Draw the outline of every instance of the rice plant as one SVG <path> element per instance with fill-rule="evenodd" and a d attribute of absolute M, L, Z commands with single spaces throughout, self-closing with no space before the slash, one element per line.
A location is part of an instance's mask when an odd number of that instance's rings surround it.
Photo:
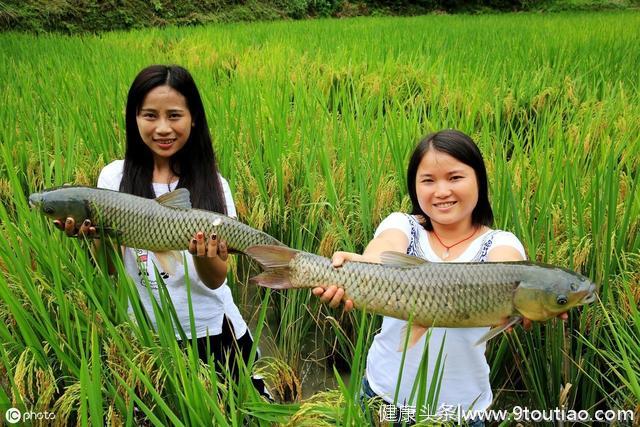
<path fill-rule="evenodd" d="M 154 29 L 80 36 L 0 34 L 0 92 L 2 96 L 0 139 L 0 408 L 55 412 L 57 425 L 243 425 L 358 425 L 371 420 L 357 398 L 368 347 L 380 323 L 377 317 L 357 311 L 347 315 L 320 305 L 307 291 L 266 292 L 245 283 L 256 268 L 243 259 L 235 259 L 229 277 L 235 296 L 266 358 L 245 369 L 237 382 L 199 361 L 191 345 L 179 345 L 174 338 L 171 303 L 165 299 L 158 306 L 159 329 L 152 330 L 123 271 L 110 276 L 101 253 L 93 254 L 83 240 L 65 238 L 27 205 L 26 196 L 33 191 L 66 183 L 94 185 L 102 165 L 123 156 L 125 91 L 138 70 L 151 63 L 178 63 L 191 70 L 202 93 L 223 175 L 230 181 L 240 219 L 296 248 L 329 256 L 335 250 L 362 251 L 379 222 L 390 212 L 408 210 L 405 169 L 409 153 L 421 134 L 452 126 L 472 135 L 483 151 L 488 168 L 496 227 L 512 231 L 524 242 L 530 259 L 578 270 L 600 284 L 600 303 L 571 313 L 568 323 L 550 322 L 492 340 L 488 349 L 496 408 L 509 409 L 516 404 L 538 409 L 638 409 L 638 328 L 640 228 L 640 101 L 639 97 L 640 15 L 630 12 L 588 14 L 437 16 L 240 24 L 204 27 Z M 249 371 L 265 375 L 279 403 L 266 403 L 251 387 Z M 416 391 L 422 400 L 434 397 L 424 380 Z"/>

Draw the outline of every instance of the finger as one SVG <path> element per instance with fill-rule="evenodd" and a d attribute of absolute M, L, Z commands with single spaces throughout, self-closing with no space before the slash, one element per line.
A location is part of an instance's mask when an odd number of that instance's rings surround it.
<path fill-rule="evenodd" d="M 64 231 L 65 227 L 64 223 L 60 220 L 57 219 L 53 221 L 54 226 L 59 229 Z"/>
<path fill-rule="evenodd" d="M 90 233 L 89 231 L 90 229 L 91 221 L 87 219 L 85 219 L 81 225 L 78 232 L 78 236 L 81 237 L 88 237 Z"/>
<path fill-rule="evenodd" d="M 344 308 L 344 312 L 348 312 L 352 310 L 354 307 L 352 300 L 348 299 L 345 301 Z"/>
<path fill-rule="evenodd" d="M 207 245 L 207 256 L 211 258 L 214 258 L 219 256 L 219 246 L 217 238 L 215 233 L 211 235 Z"/>
<path fill-rule="evenodd" d="M 342 252 L 335 252 L 332 257 L 332 263 L 333 267 L 337 268 L 342 266 L 344 259 Z"/>
<path fill-rule="evenodd" d="M 336 251 L 332 257 L 332 265 L 337 268 L 340 267 L 346 262 L 354 259 L 354 254 L 348 252 L 340 251 Z"/>
<path fill-rule="evenodd" d="M 75 223 L 74 219 L 70 217 L 68 217 L 65 222 L 65 226 L 64 227 L 65 233 L 69 236 L 73 236 L 76 234 Z"/>
<path fill-rule="evenodd" d="M 325 290 L 323 294 L 320 298 L 321 302 L 325 303 L 329 303 L 335 294 L 337 290 L 337 287 L 332 285 L 333 286 L 330 286 L 326 289 Z"/>
<path fill-rule="evenodd" d="M 528 331 L 529 330 L 532 328 L 532 322 L 531 320 L 527 318 L 523 318 L 522 324 L 523 324 L 524 329 Z"/>
<path fill-rule="evenodd" d="M 194 237 L 190 242 L 189 245 L 188 250 L 192 255 L 196 255 L 197 249 L 197 241 Z"/>
<path fill-rule="evenodd" d="M 228 248 L 225 240 L 219 242 L 218 247 L 218 256 L 219 256 L 221 260 L 226 261 L 228 257 Z"/>
<path fill-rule="evenodd" d="M 510 326 L 505 329 L 506 334 L 507 333 L 511 333 L 513 330 L 513 326 Z M 507 324 L 509 322 L 509 318 L 504 318 L 502 323 L 501 325 Z"/>
<path fill-rule="evenodd" d="M 569 317 L 568 313 L 566 312 L 562 313 L 558 316 L 562 321 L 567 321 Z"/>
<path fill-rule="evenodd" d="M 340 288 L 338 288 L 335 293 L 335 294 L 328 305 L 332 308 L 337 308 L 340 304 L 341 303 L 344 296 L 344 289 Z"/>
<path fill-rule="evenodd" d="M 321 287 L 320 287 L 313 288 L 312 293 L 312 294 L 318 297 L 322 296 L 325 291 L 325 289 Z"/>
<path fill-rule="evenodd" d="M 197 256 L 205 256 L 206 252 L 206 246 L 204 238 L 204 233 L 200 232 L 198 232 L 197 234 L 196 232 L 197 248 Z"/>

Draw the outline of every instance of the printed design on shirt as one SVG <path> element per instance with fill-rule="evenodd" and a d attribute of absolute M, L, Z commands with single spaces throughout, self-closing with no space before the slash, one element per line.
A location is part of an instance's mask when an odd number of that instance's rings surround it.
<path fill-rule="evenodd" d="M 412 215 L 407 215 L 409 222 L 411 225 L 411 233 L 409 245 L 407 249 L 407 254 L 409 255 L 418 257 L 422 259 L 426 259 L 421 245 L 419 244 L 420 240 L 420 228 L 423 228 Z M 408 331 L 408 324 L 406 324 L 402 327 L 400 343 L 396 351 L 399 353 L 405 351 L 404 346 L 405 338 L 409 333 L 409 342 L 407 348 L 407 350 L 413 347 L 425 334 L 428 328 L 420 325 L 411 325 L 411 327 Z"/>
<path fill-rule="evenodd" d="M 138 268 L 139 283 L 142 287 L 146 287 L 147 278 L 151 289 L 156 290 L 158 289 L 158 285 L 155 274 L 151 274 L 154 272 L 154 265 L 149 256 L 149 251 L 141 249 L 134 249 L 136 261 Z M 169 274 L 161 270 L 159 273 L 162 279 L 167 280 L 170 276 Z"/>
<path fill-rule="evenodd" d="M 415 256 L 424 259 L 426 258 L 422 250 L 421 245 L 418 244 L 420 238 L 419 231 L 421 225 L 417 221 L 412 215 L 407 215 L 408 218 L 411 225 L 411 233 L 409 245 L 407 252 L 408 255 Z"/>
<path fill-rule="evenodd" d="M 493 241 L 495 236 L 500 230 L 493 230 L 484 238 L 480 249 L 473 258 L 470 262 L 487 262 L 487 258 L 488 252 L 492 245 L 493 245 Z"/>

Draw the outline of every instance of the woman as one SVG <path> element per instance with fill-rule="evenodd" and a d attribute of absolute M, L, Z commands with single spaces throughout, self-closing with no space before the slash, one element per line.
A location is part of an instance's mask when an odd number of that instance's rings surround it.
<path fill-rule="evenodd" d="M 104 167 L 98 178 L 98 187 L 129 193 L 148 198 L 155 198 L 179 188 L 185 188 L 190 191 L 192 207 L 226 214 L 235 218 L 236 212 L 228 183 L 219 173 L 201 98 L 192 76 L 186 69 L 178 66 L 153 65 L 141 70 L 129 89 L 126 110 L 126 151 L 124 160 L 116 160 Z M 246 324 L 232 298 L 231 291 L 227 284 L 227 250 L 225 242 L 197 231 L 189 243 L 189 252 L 186 257 L 188 275 L 191 283 L 191 296 L 199 356 L 206 363 L 212 358 L 223 365 L 228 352 L 232 367 L 238 352 L 247 363 L 253 342 Z M 188 298 L 185 273 L 182 267 L 171 273 L 162 270 L 153 252 L 134 248 L 123 248 L 123 261 L 128 273 L 136 284 L 140 298 L 152 324 L 157 327 L 151 298 L 159 303 L 158 282 L 162 279 L 176 311 L 179 322 L 187 337 L 191 338 Z M 64 225 L 56 220 L 56 225 L 71 235 L 77 233 L 74 218 L 68 218 Z M 78 234 L 95 234 L 95 228 L 86 220 L 79 228 Z M 254 381 L 259 391 L 264 392 L 262 381 Z M 151 288 L 153 296 L 148 293 L 147 286 Z M 160 276 L 156 277 L 156 267 Z M 237 377 L 237 369 L 232 373 Z"/>
<path fill-rule="evenodd" d="M 523 261 L 526 257 L 523 245 L 512 233 L 492 229 L 493 215 L 489 201 L 486 169 L 479 149 L 471 138 L 459 131 L 445 130 L 427 135 L 416 147 L 410 159 L 407 174 L 408 189 L 412 205 L 411 214 L 393 213 L 383 220 L 362 255 L 337 251 L 332 258 L 335 268 L 348 261 L 380 262 L 380 254 L 385 251 L 396 251 L 420 257 L 432 262 L 476 262 Z M 414 406 L 417 399 L 411 400 L 412 391 L 425 348 L 428 352 L 428 381 L 434 378 L 435 363 L 442 344 L 444 363 L 442 381 L 436 409 L 451 408 L 482 411 L 487 409 L 493 400 L 489 379 L 489 368 L 485 356 L 485 344 L 473 345 L 490 328 L 430 328 L 430 338 L 425 347 L 426 328 L 414 327 L 407 331 L 407 321 L 384 316 L 381 331 L 375 336 L 368 354 L 362 392 L 365 397 L 379 396 L 388 403 L 403 406 Z M 344 290 L 330 287 L 313 289 L 314 294 L 334 308 L 343 300 Z M 405 344 L 405 334 L 410 334 L 400 382 L 398 382 Z M 344 304 L 347 311 L 354 306 L 348 299 Z M 483 425 L 482 421 L 476 419 L 471 425 Z"/>

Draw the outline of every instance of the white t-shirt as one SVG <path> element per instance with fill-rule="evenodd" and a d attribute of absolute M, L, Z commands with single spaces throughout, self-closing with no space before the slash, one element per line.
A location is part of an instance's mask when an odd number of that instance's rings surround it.
<path fill-rule="evenodd" d="M 162 277 L 177 314 L 179 322 L 187 337 L 191 338 L 188 297 L 185 279 L 185 272 L 182 266 L 177 267 L 173 276 L 163 271 L 153 252 L 145 250 L 126 247 L 124 253 L 124 265 L 129 275 L 136 284 L 143 305 L 154 327 L 157 328 L 152 302 L 143 277 L 147 276 L 152 293 L 159 305 L 161 300 L 158 295 L 157 280 L 154 264 Z M 212 290 L 201 281 L 196 271 L 192 256 L 188 251 L 183 251 L 187 264 L 190 282 L 196 337 L 221 334 L 224 314 L 232 322 L 237 339 L 247 332 L 247 326 L 233 300 L 230 288 L 225 281 L 219 288 Z M 119 191 L 123 170 L 124 160 L 116 160 L 104 167 L 99 176 L 97 187 Z M 228 182 L 220 175 L 225 198 L 228 216 L 236 217 L 236 211 Z M 153 183 L 154 191 L 157 197 L 169 191 L 168 184 Z M 172 191 L 177 187 L 177 182 L 170 185 Z"/>
<path fill-rule="evenodd" d="M 478 339 L 488 331 L 489 327 L 471 328 L 434 328 L 427 329 L 431 334 L 428 346 L 428 370 L 426 390 L 434 376 L 434 369 L 441 345 L 443 349 L 441 367 L 443 371 L 437 408 L 432 408 L 433 412 L 444 405 L 456 407 L 461 404 L 461 410 L 486 410 L 492 402 L 492 394 L 489 378 L 489 368 L 485 355 L 486 344 L 475 345 Z M 406 321 L 384 316 L 381 331 L 375 336 L 367 357 L 366 375 L 372 390 L 388 402 L 393 403 L 396 391 L 404 346 L 403 331 L 407 325 Z M 414 217 L 403 213 L 392 213 L 377 228 L 375 236 L 389 229 L 397 229 L 405 233 L 410 242 L 408 253 L 433 262 L 444 262 L 435 253 L 430 245 L 427 232 Z M 524 248 L 516 236 L 511 233 L 497 230 L 491 230 L 476 238 L 471 244 L 454 262 L 485 262 L 487 254 L 492 247 L 507 245 L 516 249 L 526 258 Z M 410 402 L 411 392 L 419 369 L 425 347 L 425 333 L 415 345 L 407 349 L 402 376 L 399 386 L 397 405 L 415 405 L 418 400 L 416 394 Z"/>

